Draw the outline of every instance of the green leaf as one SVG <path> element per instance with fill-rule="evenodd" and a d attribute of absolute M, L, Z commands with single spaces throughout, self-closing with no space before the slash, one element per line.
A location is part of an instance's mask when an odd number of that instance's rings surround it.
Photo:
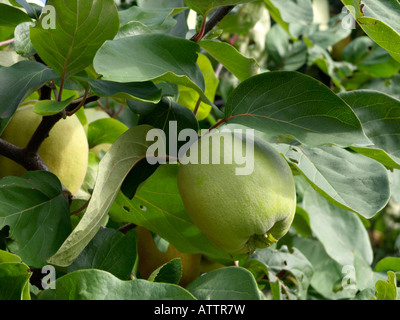
<path fill-rule="evenodd" d="M 0 41 L 8 40 L 14 37 L 14 31 L 15 27 L 21 23 L 26 22 L 30 22 L 32 21 L 26 13 L 19 9 L 9 5 L 0 2 Z"/>
<path fill-rule="evenodd" d="M 97 51 L 106 40 L 112 39 L 117 34 L 119 27 L 119 20 L 118 11 L 113 0 L 100 0 L 94 1 L 72 0 L 48 0 L 46 4 L 54 7 L 56 13 L 54 29 L 50 28 L 45 29 L 43 20 L 49 18 L 42 15 L 37 26 L 30 29 L 31 40 L 35 49 L 41 58 L 60 75 L 64 75 L 68 78 L 89 66 L 92 62 Z"/>
<path fill-rule="evenodd" d="M 358 65 L 363 62 L 364 59 L 368 59 L 371 56 L 374 43 L 372 39 L 367 36 L 361 36 L 354 39 L 343 49 L 342 58 L 345 61 L 347 61 L 355 65 Z"/>
<path fill-rule="evenodd" d="M 302 207 L 298 206 L 297 205 L 295 216 L 293 221 L 292 226 L 297 232 L 300 235 L 304 237 L 309 237 L 313 234 L 310 228 L 310 223 L 308 214 Z"/>
<path fill-rule="evenodd" d="M 383 93 L 385 93 L 397 99 L 400 99 L 400 73 L 391 78 L 383 79 L 377 78 L 367 83 L 364 84 L 359 88 L 368 90 L 369 89 L 379 91 Z"/>
<path fill-rule="evenodd" d="M 193 89 L 201 96 L 203 101 L 211 104 L 203 91 L 205 89 L 203 76 L 197 64 L 197 52 L 200 50 L 198 44 L 188 40 L 164 34 L 143 34 L 139 35 L 108 41 L 100 48 L 95 57 L 94 62 L 94 67 L 97 73 L 102 74 L 104 80 L 120 82 L 166 81 L 175 84 L 186 86 Z"/>
<path fill-rule="evenodd" d="M 94 121 L 89 124 L 88 129 L 88 138 L 89 148 L 93 148 L 97 145 L 107 143 L 113 144 L 120 136 L 128 130 L 127 126 L 118 120 L 113 118 L 105 118 L 99 119 Z"/>
<path fill-rule="evenodd" d="M 299 28 L 304 40 L 309 47 L 309 42 L 320 47 L 328 51 L 332 53 L 333 58 L 336 54 L 332 51 L 331 47 L 338 43 L 342 40 L 344 40 L 351 35 L 351 29 L 344 28 L 342 24 L 342 20 L 340 14 L 332 17 L 329 21 L 327 25 L 327 29 L 321 29 L 315 24 L 310 25 L 303 28 Z"/>
<path fill-rule="evenodd" d="M 357 19 L 359 23 L 365 32 L 377 43 L 387 50 L 392 56 L 396 61 L 400 62 L 400 55 L 399 51 L 400 47 L 398 44 L 400 39 L 400 35 L 399 31 L 395 31 L 389 26 L 379 20 L 366 17 Z M 398 69 L 398 63 L 396 66 Z"/>
<path fill-rule="evenodd" d="M 30 22 L 25 22 L 20 24 L 15 28 L 14 33 L 14 44 L 15 50 L 16 52 L 24 57 L 29 57 L 33 56 L 36 52 L 34 48 L 30 39 L 30 33 L 29 31 L 31 26 L 34 26 L 34 23 Z"/>
<path fill-rule="evenodd" d="M 139 124 L 148 124 L 156 128 L 158 128 L 164 131 L 166 139 L 166 146 L 167 154 L 172 157 L 178 157 L 179 148 L 186 142 L 178 141 L 179 134 L 186 129 L 191 129 L 195 132 L 198 132 L 199 124 L 194 114 L 187 108 L 177 103 L 172 102 L 168 99 L 164 98 L 161 102 L 154 106 L 149 114 L 142 114 L 139 120 Z M 176 143 L 177 145 L 177 150 L 173 150 L 172 145 Z M 170 141 L 173 142 L 170 148 Z"/>
<path fill-rule="evenodd" d="M 27 0 L 10 0 L 10 3 L 14 5 L 19 7 L 23 7 L 29 16 L 33 19 L 37 19 L 39 15 L 43 8 L 37 4 L 29 2 L 28 4 Z"/>
<path fill-rule="evenodd" d="M 279 24 L 274 24 L 271 28 L 267 35 L 265 45 L 268 53 L 267 64 L 269 70 L 280 70 L 293 71 L 297 70 L 307 62 L 307 45 L 302 41 L 292 42 L 288 34 Z"/>
<path fill-rule="evenodd" d="M 119 14 L 121 23 L 121 27 L 125 25 L 132 22 L 138 22 L 144 25 L 150 29 L 167 29 L 175 25 L 177 21 L 173 17 L 178 14 L 188 9 L 184 7 L 178 8 L 144 8 L 136 6 L 133 6 L 128 9 L 121 11 Z"/>
<path fill-rule="evenodd" d="M 250 256 L 248 260 L 244 262 L 243 266 L 246 267 L 250 266 L 254 263 L 258 264 L 261 262 L 265 267 L 268 272 L 267 276 L 271 279 L 275 278 L 278 273 L 283 269 L 293 275 L 296 280 L 297 284 L 293 292 L 298 298 L 303 300 L 306 299 L 306 295 L 313 272 L 313 267 L 304 255 L 297 249 L 289 250 L 287 246 L 284 245 L 278 250 L 270 248 L 256 250 L 254 254 Z"/>
<path fill-rule="evenodd" d="M 52 100 L 43 100 L 36 103 L 35 104 L 33 110 L 36 113 L 43 116 L 48 116 L 56 114 L 60 112 L 66 108 L 72 101 L 74 98 L 73 96 L 68 99 L 60 102 Z"/>
<path fill-rule="evenodd" d="M 309 14 L 313 12 L 312 5 L 310 0 L 289 0 L 285 1 L 275 0 L 264 0 L 266 6 L 270 13 L 272 18 L 287 31 L 290 36 L 294 39 L 297 37 L 290 31 L 290 24 L 308 24 L 313 22 L 313 14 Z"/>
<path fill-rule="evenodd" d="M 45 260 L 52 255 L 66 238 L 71 229 L 69 218 L 69 213 L 68 204 L 62 193 L 61 185 L 56 176 L 51 173 L 42 171 L 33 171 L 27 173 L 21 177 L 7 177 L 0 180 L 0 202 L 2 203 L 0 213 L 0 229 L 7 225 L 10 225 L 10 237 L 13 241 L 8 246 L 10 251 L 21 257 L 24 262 L 30 266 L 39 268 L 47 264 Z"/>
<path fill-rule="evenodd" d="M 324 49 L 317 45 L 315 45 L 308 49 L 308 65 L 316 65 L 322 71 L 330 77 L 332 81 L 340 90 L 344 90 L 342 83 L 347 79 L 352 76 L 357 67 L 348 62 L 344 61 L 335 61 L 331 56 L 328 51 Z"/>
<path fill-rule="evenodd" d="M 262 38 L 268 31 L 270 27 L 270 16 L 262 0 L 258 0 L 238 6 L 234 9 L 234 14 L 228 14 L 218 23 L 217 36 L 221 32 L 233 34 L 237 33 L 239 35 L 251 38 L 252 40 L 259 37 Z M 211 32 L 211 38 L 215 38 L 215 34 L 211 31 L 206 37 L 207 39 Z M 259 39 L 262 48 L 263 46 L 262 41 L 266 39 Z M 254 50 L 253 44 L 250 50 Z"/>
<path fill-rule="evenodd" d="M 375 267 L 375 271 L 378 272 L 387 271 L 391 271 L 400 272 L 400 258 L 396 257 L 386 257 L 378 261 L 378 262 Z"/>
<path fill-rule="evenodd" d="M 198 57 L 197 63 L 204 77 L 205 81 L 205 89 L 204 93 L 210 101 L 214 101 L 219 82 L 218 78 L 216 76 L 212 65 L 208 58 L 204 54 L 199 54 Z M 194 111 L 196 105 L 199 98 L 198 93 L 194 90 L 187 87 L 182 86 L 178 86 L 179 92 L 179 96 L 178 103 L 184 106 L 192 111 Z M 196 116 L 200 121 L 205 119 L 209 114 L 211 110 L 211 105 L 201 102 L 198 108 Z"/>
<path fill-rule="evenodd" d="M 377 281 L 376 286 L 375 284 L 376 290 L 376 300 L 398 300 L 397 297 L 397 289 L 396 285 L 397 281 L 394 272 L 388 271 L 388 279 L 387 281 L 381 280 Z"/>
<path fill-rule="evenodd" d="M 289 163 L 296 167 L 316 190 L 334 204 L 342 208 L 358 213 L 367 218 L 371 218 L 388 203 L 390 196 L 390 190 L 388 174 L 384 166 L 377 162 L 365 156 L 334 146 L 327 145 L 319 148 L 308 148 L 304 146 L 287 146 L 280 144 L 277 148 L 284 156 Z"/>
<path fill-rule="evenodd" d="M 181 258 L 175 258 L 170 261 L 164 264 L 152 272 L 153 273 L 149 276 L 148 280 L 154 282 L 162 282 L 167 283 L 178 284 L 181 279 L 182 275 L 182 267 Z"/>
<path fill-rule="evenodd" d="M 400 169 L 400 129 L 398 123 L 400 119 L 400 100 L 391 97 L 383 93 L 370 90 L 361 90 L 342 93 L 339 95 L 343 100 L 350 105 L 357 115 L 363 125 L 364 131 L 369 139 L 373 142 L 373 146 L 365 148 L 357 146 L 353 147 L 354 150 L 381 162 L 388 167 Z"/>
<path fill-rule="evenodd" d="M 389 180 L 390 180 L 392 195 L 391 193 L 392 198 L 396 203 L 400 204 L 400 170 L 392 170 L 394 171 L 389 171 Z"/>
<path fill-rule="evenodd" d="M 121 193 L 119 193 L 109 213 L 111 219 L 116 221 L 125 222 L 130 222 L 144 227 L 152 231 L 175 246 L 180 251 L 186 253 L 203 253 L 208 256 L 223 259 L 231 260 L 231 256 L 217 248 L 208 239 L 193 223 L 186 213 L 177 185 L 177 181 L 178 165 L 172 164 L 160 165 L 155 172 L 145 182 L 136 193 L 131 201 Z"/>
<path fill-rule="evenodd" d="M 178 141 L 179 136 L 183 131 L 189 129 L 194 131 L 192 132 L 198 132 L 199 124 L 194 114 L 190 110 L 179 104 L 172 102 L 168 99 L 164 99 L 159 103 L 158 103 L 150 114 L 140 115 L 139 124 L 148 124 L 154 127 L 162 130 L 165 135 L 166 154 L 177 159 L 179 150 L 187 141 Z"/>
<path fill-rule="evenodd" d="M 29 288 L 30 290 L 29 279 L 32 274 L 30 269 L 27 265 L 23 263 L 20 257 L 4 250 L 0 250 L 0 300 L 30 300 L 30 295 Z"/>
<path fill-rule="evenodd" d="M 88 199 L 94 186 L 96 181 L 98 169 L 98 166 L 100 161 L 99 157 L 101 151 L 99 151 L 99 156 L 98 156 L 91 150 L 90 152 L 89 150 L 88 164 L 86 174 L 83 182 L 80 189 L 82 191 L 87 193 L 87 197 Z M 75 208 L 75 210 L 77 210 L 82 207 L 84 204 L 83 202 L 79 207 Z M 78 216 L 73 216 L 76 220 L 80 221 L 79 220 Z M 78 202 L 82 201 L 81 199 L 77 199 Z M 102 150 L 105 152 L 108 150 Z M 85 202 L 88 200 L 84 200 Z"/>
<path fill-rule="evenodd" d="M 177 285 L 152 282 L 140 279 L 136 280 L 122 281 L 105 271 L 93 269 L 88 270 L 81 270 L 70 273 L 57 279 L 55 283 L 55 289 L 51 290 L 44 290 L 38 297 L 39 300 L 196 300 L 188 291 Z"/>
<path fill-rule="evenodd" d="M 348 61 L 355 65 L 357 65 L 358 69 L 373 77 L 388 78 L 397 74 L 400 68 L 400 63 L 395 60 L 387 51 L 374 42 L 368 36 L 363 36 L 355 39 L 344 49 L 342 59 Z"/>
<path fill-rule="evenodd" d="M 203 40 L 198 42 L 201 48 L 208 52 L 208 53 L 241 81 L 243 81 L 257 73 L 259 69 L 259 66 L 256 60 L 252 58 L 248 58 L 242 55 L 236 48 L 232 46 L 227 43 L 215 40 Z"/>
<path fill-rule="evenodd" d="M 400 169 L 399 163 L 399 159 L 388 153 L 380 148 L 372 146 L 368 147 L 359 147 L 353 146 L 355 147 L 351 147 L 351 149 L 358 153 L 371 158 L 382 164 L 386 167 L 390 169 Z"/>
<path fill-rule="evenodd" d="M 226 107 L 225 112 L 228 123 L 237 123 L 264 132 L 269 139 L 273 140 L 282 135 L 299 140 L 301 143 L 311 146 L 316 146 L 326 144 L 337 144 L 343 146 L 348 146 L 354 144 L 367 145 L 371 143 L 364 133 L 360 121 L 350 107 L 329 89 L 320 82 L 308 76 L 295 72 L 278 71 L 265 73 L 252 77 L 242 83 L 230 94 Z"/>
<path fill-rule="evenodd" d="M 101 97 L 111 97 L 119 99 L 134 100 L 142 101 L 147 102 L 159 102 L 161 98 L 161 90 L 157 87 L 151 82 L 135 82 L 123 83 L 111 81 L 107 81 L 99 79 L 86 79 L 80 78 L 86 81 L 90 84 L 91 88 L 95 94 Z"/>
<path fill-rule="evenodd" d="M 18 256 L 9 252 L 2 250 L 0 250 L 0 264 L 3 263 L 7 263 L 11 262 L 20 263 L 22 262 L 21 258 Z"/>
<path fill-rule="evenodd" d="M 364 259 L 362 255 L 359 251 L 354 251 L 354 260 L 353 264 L 354 268 L 352 272 L 355 272 L 356 279 L 355 284 L 358 290 L 364 290 L 370 288 L 374 286 L 378 280 L 386 280 L 388 276 L 383 273 L 373 271 L 371 265 Z"/>
<path fill-rule="evenodd" d="M 150 164 L 146 159 L 142 159 L 144 160 L 139 161 L 137 165 L 132 169 L 126 177 L 121 187 L 121 191 L 122 195 L 123 195 L 129 199 L 132 199 L 136 192 L 143 182 L 150 177 L 159 166 L 161 164 L 155 163 L 157 164 Z M 119 194 L 117 197 L 117 202 L 120 196 Z"/>
<path fill-rule="evenodd" d="M 29 268 L 26 264 L 20 263 L 14 263 L 10 262 L 8 263 L 0 263 L 0 300 L 30 300 L 29 291 L 29 280 L 32 274 Z"/>
<path fill-rule="evenodd" d="M 118 33 L 115 37 L 114 40 L 115 40 L 126 37 L 138 35 L 142 34 L 146 34 L 153 33 L 153 30 L 148 27 L 145 25 L 137 21 L 133 21 L 124 25 L 119 29 Z"/>
<path fill-rule="evenodd" d="M 327 254 L 321 242 L 314 238 L 305 238 L 296 236 L 293 240 L 293 246 L 301 252 L 311 263 L 314 271 L 312 275 L 310 284 L 313 289 L 325 298 L 331 300 L 335 300 L 352 298 L 356 291 L 354 288 L 355 279 L 354 268 L 349 267 L 344 268 Z"/>
<path fill-rule="evenodd" d="M 53 80 L 58 78 L 57 73 L 40 63 L 33 61 L 21 61 L 9 67 L 0 68 L 0 99 L 2 102 L 0 106 L 0 119 L 10 118 L 14 113 L 18 106 L 24 98 L 26 96 L 30 94 L 48 81 Z"/>
<path fill-rule="evenodd" d="M 204 16 L 212 10 L 222 6 L 227 6 L 241 4 L 251 2 L 255 0 L 185 0 L 185 4 L 190 8 L 200 14 Z"/>
<path fill-rule="evenodd" d="M 371 299 L 375 297 L 376 290 L 373 286 L 372 288 L 367 288 L 363 290 L 362 290 L 358 293 L 357 293 L 355 297 L 350 300 L 373 300 Z"/>
<path fill-rule="evenodd" d="M 278 280 L 277 280 L 274 282 L 270 281 L 271 293 L 273 297 L 273 300 L 282 300 L 281 289 L 282 285 L 280 281 Z"/>
<path fill-rule="evenodd" d="M 112 274 L 116 277 L 122 280 L 127 280 L 130 278 L 136 259 L 137 254 L 136 249 L 136 230 L 131 230 L 127 233 L 125 235 L 115 229 L 107 228 L 105 229 L 101 229 L 73 263 L 67 268 L 67 272 L 70 273 L 77 270 L 88 269 L 97 269 L 106 271 Z"/>
<path fill-rule="evenodd" d="M 241 267 L 226 267 L 214 270 L 213 270 L 198 278 L 188 285 L 187 290 L 193 294 L 198 300 L 260 300 L 260 293 L 259 295 L 257 284 L 252 274 L 247 270 Z"/>
<path fill-rule="evenodd" d="M 342 0 L 365 33 L 373 40 L 389 52 L 393 58 L 400 62 L 400 25 L 398 17 L 399 5 L 398 0 L 383 0 L 379 1 L 369 0 Z"/>
<path fill-rule="evenodd" d="M 146 136 L 151 127 L 149 126 L 136 126 L 125 132 L 112 146 L 105 155 L 100 162 L 98 174 L 95 186 L 85 214 L 73 231 L 54 255 L 48 259 L 48 262 L 60 266 L 68 266 L 73 262 L 92 239 L 96 235 L 103 220 L 107 215 L 109 210 L 115 199 L 124 179 L 131 169 L 141 160 L 146 158 L 147 150 L 151 143 L 146 140 Z"/>
<path fill-rule="evenodd" d="M 358 250 L 368 264 L 372 264 L 373 254 L 368 234 L 361 220 L 355 213 L 344 210 L 332 204 L 311 188 L 306 194 L 303 201 L 305 210 L 306 210 L 310 219 L 310 225 L 313 233 L 323 245 L 328 255 L 337 262 L 342 265 L 352 265 L 354 252 Z"/>

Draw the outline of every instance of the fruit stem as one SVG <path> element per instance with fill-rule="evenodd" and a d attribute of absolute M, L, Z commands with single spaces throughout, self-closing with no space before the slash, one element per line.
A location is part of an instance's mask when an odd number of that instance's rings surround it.
<path fill-rule="evenodd" d="M 273 236 L 271 233 L 268 232 L 264 234 L 256 234 L 252 236 L 251 236 L 246 245 L 250 253 L 254 252 L 257 248 L 264 248 L 268 247 L 277 242 L 277 241 Z"/>

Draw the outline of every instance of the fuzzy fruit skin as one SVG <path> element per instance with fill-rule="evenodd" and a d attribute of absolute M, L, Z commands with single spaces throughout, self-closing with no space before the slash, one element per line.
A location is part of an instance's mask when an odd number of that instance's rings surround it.
<path fill-rule="evenodd" d="M 138 270 L 142 277 L 147 279 L 151 274 L 155 270 L 164 264 L 175 258 L 181 258 L 182 268 L 182 276 L 179 285 L 185 287 L 200 275 L 201 254 L 190 254 L 179 252 L 171 243 L 165 253 L 160 251 L 155 244 L 150 231 L 143 227 L 139 226 L 136 228 L 137 232 L 137 245 L 139 261 L 138 264 Z"/>
<path fill-rule="evenodd" d="M 254 171 L 249 175 L 236 175 L 236 168 L 244 166 L 235 163 L 229 164 L 224 164 L 224 153 L 221 152 L 221 164 L 198 164 L 190 163 L 181 165 L 178 174 L 178 186 L 186 211 L 197 227 L 218 247 L 227 252 L 232 254 L 251 253 L 257 248 L 267 247 L 287 233 L 293 220 L 296 209 L 296 193 L 293 175 L 289 166 L 282 156 L 261 140 L 254 139 Z M 194 148 L 210 157 L 212 145 L 212 136 L 225 139 L 233 133 L 226 132 L 206 135 L 192 145 L 190 149 Z M 240 138 L 235 138 L 229 151 L 233 154 L 246 150 L 245 141 Z M 204 139 L 209 139 L 209 146 L 202 147 L 199 142 Z M 220 146 L 224 145 L 221 139 Z"/>
<path fill-rule="evenodd" d="M 72 194 L 76 194 L 82 185 L 87 170 L 89 149 L 86 134 L 83 127 L 75 114 L 74 116 L 59 120 L 49 133 L 49 137 L 45 139 L 39 150 L 39 154 L 49 169 L 53 173 L 59 178 L 61 182 Z M 1 136 L 1 138 L 21 148 L 26 147 L 27 143 L 41 121 L 42 117 L 33 112 L 33 105 L 28 105 L 19 108 L 16 112 Z M 22 166 L 7 158 L 0 156 L 0 178 L 11 175 L 16 176 L 22 176 L 26 171 Z"/>

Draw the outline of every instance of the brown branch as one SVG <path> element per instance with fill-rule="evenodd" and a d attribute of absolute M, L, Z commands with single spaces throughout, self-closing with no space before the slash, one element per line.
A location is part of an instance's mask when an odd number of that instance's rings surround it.
<path fill-rule="evenodd" d="M 47 116 L 43 117 L 41 122 L 38 127 L 35 131 L 27 145 L 26 148 L 27 151 L 33 153 L 37 153 L 40 148 L 40 147 L 43 142 L 49 135 L 49 133 L 56 123 L 62 118 L 61 114 L 55 114 L 57 115 Z"/>
<path fill-rule="evenodd" d="M 29 152 L 33 153 L 37 153 L 40 147 L 43 142 L 49 135 L 49 133 L 56 123 L 63 118 L 62 112 L 57 114 L 43 117 L 41 122 L 31 138 L 26 148 Z M 93 96 L 86 99 L 84 103 L 82 99 L 74 100 L 65 110 L 67 114 L 71 111 L 75 111 L 78 106 L 90 103 L 99 99 L 97 96 Z"/>
<path fill-rule="evenodd" d="M 201 35 L 197 33 L 190 39 L 193 41 L 198 41 L 214 28 L 224 17 L 232 11 L 235 6 L 225 6 L 218 8 L 215 12 L 207 22 L 204 28 L 200 32 L 203 34 Z M 206 18 L 205 16 L 204 19 Z"/>
<path fill-rule="evenodd" d="M 195 116 L 197 115 L 202 99 L 201 101 L 201 97 L 200 96 L 197 102 L 193 112 Z"/>
<path fill-rule="evenodd" d="M 52 90 L 48 85 L 44 85 L 44 86 L 40 88 L 39 92 L 40 98 L 39 96 L 39 100 L 50 100 L 51 98 L 51 94 Z"/>
<path fill-rule="evenodd" d="M 85 202 L 85 204 L 76 210 L 70 213 L 71 217 L 73 215 L 76 215 L 84 210 L 88 207 L 89 201 L 89 200 Z"/>

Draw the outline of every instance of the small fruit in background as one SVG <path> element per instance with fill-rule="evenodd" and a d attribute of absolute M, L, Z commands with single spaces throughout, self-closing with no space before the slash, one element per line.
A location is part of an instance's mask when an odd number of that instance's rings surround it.
<path fill-rule="evenodd" d="M 144 227 L 138 226 L 137 229 L 137 237 L 138 259 L 139 259 L 138 266 L 138 270 L 141 276 L 146 279 L 152 274 L 152 272 L 164 264 L 175 258 L 180 258 L 182 266 L 182 276 L 179 285 L 186 286 L 200 275 L 200 268 L 201 254 L 189 254 L 180 252 L 171 244 L 169 244 L 167 251 L 163 252 L 159 250 L 154 242 L 153 237 L 150 231 Z"/>
<path fill-rule="evenodd" d="M 334 45 L 332 47 L 331 55 L 333 59 L 337 61 L 341 61 L 343 52 L 346 47 L 352 40 L 351 35 L 350 35 L 345 38 L 341 40 Z"/>

